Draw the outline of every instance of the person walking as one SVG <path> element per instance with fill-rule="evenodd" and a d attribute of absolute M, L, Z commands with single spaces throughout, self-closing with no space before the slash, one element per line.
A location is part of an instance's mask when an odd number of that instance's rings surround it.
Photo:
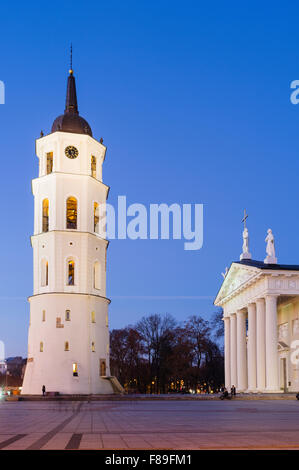
<path fill-rule="evenodd" d="M 42 387 L 42 393 L 44 397 L 46 393 L 46 388 L 44 384 Z"/>

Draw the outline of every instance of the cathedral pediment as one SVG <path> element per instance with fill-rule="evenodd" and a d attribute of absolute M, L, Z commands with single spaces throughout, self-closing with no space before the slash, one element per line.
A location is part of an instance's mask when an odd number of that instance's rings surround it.
<path fill-rule="evenodd" d="M 255 267 L 241 265 L 238 263 L 232 263 L 232 264 L 226 274 L 224 280 L 215 300 L 215 304 L 217 304 L 227 297 L 228 297 L 236 291 L 243 285 L 254 278 L 259 274 L 260 270 Z"/>

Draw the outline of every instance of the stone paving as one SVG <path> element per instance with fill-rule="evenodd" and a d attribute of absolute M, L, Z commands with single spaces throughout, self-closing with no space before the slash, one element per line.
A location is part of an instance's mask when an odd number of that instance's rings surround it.
<path fill-rule="evenodd" d="M 299 401 L 295 400 L 269 400 L 247 401 L 243 400 L 223 401 L 154 401 L 142 402 L 138 401 L 64 402 L 55 401 L 17 402 L 0 402 L 0 449 L 8 450 L 27 449 L 193 449 L 299 449 Z"/>

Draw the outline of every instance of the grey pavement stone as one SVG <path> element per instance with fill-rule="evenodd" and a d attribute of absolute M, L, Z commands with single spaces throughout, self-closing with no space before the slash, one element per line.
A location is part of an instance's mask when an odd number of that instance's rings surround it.
<path fill-rule="evenodd" d="M 0 449 L 63 449 L 67 448 L 94 449 L 245 449 L 285 449 L 299 449 L 299 401 L 295 400 L 260 400 L 223 402 L 214 400 L 198 401 L 174 401 L 142 401 L 60 402 L 51 401 L 19 402 L 0 402 Z"/>

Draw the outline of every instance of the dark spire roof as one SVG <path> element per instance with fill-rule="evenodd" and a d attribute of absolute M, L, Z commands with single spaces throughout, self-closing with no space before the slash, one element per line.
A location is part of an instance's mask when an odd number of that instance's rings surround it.
<path fill-rule="evenodd" d="M 70 68 L 67 84 L 66 104 L 64 114 L 57 117 L 54 122 L 52 126 L 52 133 L 57 131 L 75 133 L 82 134 L 86 134 L 92 136 L 92 131 L 87 121 L 79 115 L 77 100 L 76 88 L 75 79 L 72 68 Z"/>
<path fill-rule="evenodd" d="M 65 109 L 65 113 L 68 113 L 79 114 L 78 110 L 77 97 L 76 90 L 75 77 L 73 76 L 73 72 L 71 69 L 68 77 L 67 86 L 66 104 Z"/>

